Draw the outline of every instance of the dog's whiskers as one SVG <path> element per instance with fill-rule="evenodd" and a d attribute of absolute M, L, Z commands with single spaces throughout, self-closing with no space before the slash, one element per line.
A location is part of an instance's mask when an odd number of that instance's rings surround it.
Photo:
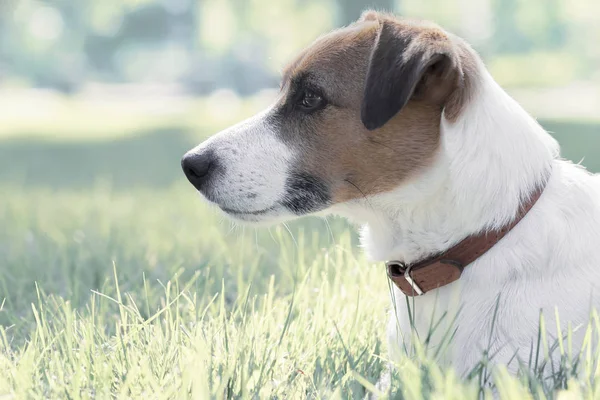
<path fill-rule="evenodd" d="M 325 216 L 324 219 L 325 223 L 330 234 L 330 237 L 334 246 L 338 245 L 336 243 L 336 241 L 333 232 L 328 220 L 327 216 Z"/>
<path fill-rule="evenodd" d="M 379 145 L 388 149 L 392 151 L 393 152 L 397 151 L 396 150 L 380 142 L 375 140 L 375 139 L 369 137 L 369 142 Z"/>
<path fill-rule="evenodd" d="M 284 222 L 285 223 L 282 223 L 285 228 L 289 234 L 292 239 L 292 240 L 294 243 L 297 251 L 299 249 L 297 241 L 288 225 Z"/>
<path fill-rule="evenodd" d="M 363 190 L 360 189 L 360 187 L 348 179 L 346 177 L 345 181 L 354 187 L 358 191 L 359 191 L 365 200 L 368 204 L 371 209 L 375 210 L 375 208 L 371 203 L 369 199 Z"/>
<path fill-rule="evenodd" d="M 374 212 L 375 217 L 383 224 L 385 223 L 384 217 L 381 215 L 373 205 L 367 195 L 364 191 L 360 189 L 360 187 L 348 179 L 346 177 L 345 181 L 351 185 L 359 191 L 365 200 L 367 204 Z"/>

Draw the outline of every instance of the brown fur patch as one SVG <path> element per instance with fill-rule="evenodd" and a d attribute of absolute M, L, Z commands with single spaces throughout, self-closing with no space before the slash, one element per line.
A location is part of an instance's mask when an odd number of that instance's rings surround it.
<path fill-rule="evenodd" d="M 299 151 L 296 168 L 323 181 L 329 189 L 332 202 L 337 203 L 392 190 L 431 164 L 439 148 L 442 110 L 450 120 L 457 118 L 468 99 L 470 75 L 477 72 L 477 62 L 474 53 L 461 41 L 429 22 L 401 20 L 387 14 L 368 12 L 363 14 L 358 22 L 319 39 L 286 68 L 282 87 L 285 92 L 280 105 L 282 118 L 277 121 L 285 140 Z M 396 34 L 408 38 L 403 58 L 412 60 L 416 57 L 426 58 L 435 54 L 444 54 L 449 60 L 449 70 L 436 74 L 434 70 L 419 83 L 419 92 L 394 116 L 380 128 L 369 131 L 361 120 L 361 107 L 371 52 L 378 39 L 378 33 L 384 21 L 393 24 Z M 292 81 L 306 76 L 312 86 L 320 87 L 329 105 L 314 115 L 286 113 L 295 94 Z"/>

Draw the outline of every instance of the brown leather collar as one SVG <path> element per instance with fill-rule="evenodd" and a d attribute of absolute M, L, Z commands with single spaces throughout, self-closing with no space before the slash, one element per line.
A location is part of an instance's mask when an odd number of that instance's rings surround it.
<path fill-rule="evenodd" d="M 464 268 L 490 249 L 504 237 L 510 230 L 516 226 L 535 204 L 543 192 L 545 185 L 541 185 L 531 196 L 529 200 L 522 204 L 514 221 L 497 231 L 486 232 L 468 237 L 450 249 L 442 253 L 408 266 L 402 261 L 390 261 L 386 263 L 388 276 L 403 293 L 408 296 L 417 296 L 446 285 L 459 279 Z"/>

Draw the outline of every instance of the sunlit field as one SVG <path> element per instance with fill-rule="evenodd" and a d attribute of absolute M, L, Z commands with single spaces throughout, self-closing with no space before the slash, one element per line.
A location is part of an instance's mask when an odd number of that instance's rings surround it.
<path fill-rule="evenodd" d="M 169 398 L 363 398 L 386 368 L 386 311 L 389 304 L 389 288 L 383 265 L 366 262 L 353 229 L 340 219 L 307 219 L 269 229 L 235 226 L 201 200 L 180 172 L 179 157 L 208 135 L 253 112 L 260 103 L 240 104 L 235 113 L 221 116 L 211 111 L 208 101 L 198 100 L 180 115 L 165 117 L 117 113 L 76 103 L 64 104 L 45 120 L 30 120 L 6 117 L 0 129 L 0 399 Z M 597 317 L 588 332 L 587 350 L 576 362 L 570 362 L 568 341 L 553 344 L 541 340 L 532 354 L 531 373 L 512 377 L 503 370 L 489 371 L 486 363 L 494 354 L 482 354 L 482 360 L 469 377 L 459 377 L 417 348 L 400 363 L 392 376 L 392 398 L 418 399 L 423 398 L 465 399 L 491 395 L 494 391 L 506 399 L 563 396 L 595 398 L 599 395 L 597 354 L 588 346 L 600 340 Z M 561 141 L 564 156 L 600 172 L 600 125 L 593 122 L 540 121 Z M 555 350 L 564 355 L 562 364 L 554 366 L 552 376 L 542 379 L 535 372 Z"/>

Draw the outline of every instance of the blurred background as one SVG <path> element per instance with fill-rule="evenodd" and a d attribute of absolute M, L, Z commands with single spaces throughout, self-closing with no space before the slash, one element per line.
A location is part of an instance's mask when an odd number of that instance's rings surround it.
<path fill-rule="evenodd" d="M 591 0 L 181 0 L 0 0 L 0 325 L 21 325 L 23 315 L 29 315 L 38 287 L 69 300 L 74 305 L 87 304 L 91 288 L 109 294 L 114 264 L 123 286 L 133 297 L 145 297 L 142 275 L 151 283 L 200 272 L 199 293 L 219 293 L 222 283 L 233 297 L 251 281 L 259 294 L 275 275 L 278 292 L 292 294 L 298 277 L 314 264 L 317 275 L 325 267 L 312 263 L 339 243 L 356 243 L 356 232 L 339 219 L 308 219 L 268 230 L 234 227 L 215 210 L 202 203 L 181 172 L 179 157 L 206 137 L 258 111 L 273 99 L 283 65 L 320 34 L 353 21 L 368 7 L 390 10 L 402 15 L 432 19 L 472 43 L 498 81 L 560 141 L 564 156 L 600 173 L 600 1 Z M 379 269 L 381 285 L 385 284 L 384 271 Z M 159 284 L 149 288 L 160 293 Z"/>
<path fill-rule="evenodd" d="M 600 173 L 600 0 L 0 0 L 0 365 L 15 365 L 0 375 L 0 397 L 11 380 L 32 398 L 32 388 L 63 390 L 55 378 L 76 382 L 89 373 L 90 386 L 105 378 L 107 387 L 126 390 L 139 366 L 126 355 L 134 353 L 129 341 L 105 339 L 102 328 L 113 334 L 124 320 L 121 298 L 147 318 L 157 310 L 165 314 L 139 330 L 141 336 L 172 332 L 173 340 L 149 342 L 167 368 L 143 360 L 138 363 L 158 376 L 154 382 L 178 382 L 172 374 L 175 357 L 188 357 L 179 347 L 186 339 L 170 326 L 205 324 L 201 335 L 214 336 L 214 350 L 228 360 L 226 365 L 215 361 L 213 375 L 225 370 L 230 388 L 230 371 L 241 369 L 241 382 L 261 382 L 245 372 L 258 356 L 227 338 L 239 338 L 254 349 L 273 346 L 274 338 L 284 339 L 280 328 L 304 314 L 290 329 L 292 340 L 284 352 L 275 351 L 272 365 L 290 362 L 293 380 L 317 388 L 348 380 L 349 360 L 383 349 L 388 285 L 382 264 L 367 265 L 357 244 L 356 230 L 340 219 L 309 218 L 268 229 L 234 225 L 202 200 L 181 172 L 180 157 L 210 135 L 257 112 L 275 97 L 282 67 L 319 35 L 353 21 L 369 7 L 432 20 L 468 40 L 481 55 L 496 80 L 559 140 L 564 156 Z M 257 335 L 245 321 L 249 294 L 264 296 Z M 110 363 L 94 362 L 100 372 L 88 367 L 88 349 Z M 232 330 L 225 325 L 225 307 L 241 325 Z M 38 317 L 54 326 L 53 336 L 41 332 Z M 182 313 L 169 310 L 184 284 L 191 289 L 173 307 Z M 295 361 L 316 364 L 314 375 Z M 72 310 L 79 310 L 88 323 L 81 326 Z M 54 396 L 47 391 L 38 398 L 67 397 L 62 391 Z M 271 383 L 280 385 L 278 375 L 264 374 Z M 145 378 L 140 384 L 144 393 L 153 387 Z M 145 341 L 140 341 L 139 353 L 147 354 Z M 369 375 L 380 371 L 364 363 Z M 88 395 L 83 389 L 74 397 Z"/>
<path fill-rule="evenodd" d="M 466 39 L 479 51 L 495 78 L 560 140 L 565 156 L 600 172 L 600 39 L 600 3 L 594 0 L 267 0 L 1 0 L 0 5 L 0 183 L 44 185 L 51 188 L 88 185 L 101 179 L 115 185 L 167 185 L 180 179 L 178 156 L 205 136 L 255 112 L 273 98 L 282 66 L 318 35 L 355 20 L 366 7 L 393 11 L 402 15 L 432 19 Z"/>

